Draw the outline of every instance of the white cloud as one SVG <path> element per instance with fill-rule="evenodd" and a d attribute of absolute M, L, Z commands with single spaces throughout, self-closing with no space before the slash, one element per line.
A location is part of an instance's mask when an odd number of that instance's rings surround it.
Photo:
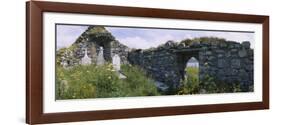
<path fill-rule="evenodd" d="M 79 36 L 86 30 L 88 26 L 84 26 L 68 25 L 57 25 L 57 39 L 56 37 L 57 43 L 57 49 L 64 48 L 62 47 L 67 47 L 74 43 Z"/>
<path fill-rule="evenodd" d="M 187 38 L 191 39 L 197 37 L 217 37 L 224 38 L 227 40 L 235 41 L 239 42 L 246 41 L 250 41 L 253 48 L 254 44 L 254 33 L 227 32 L 212 31 L 184 30 L 161 29 L 134 28 L 114 27 L 106 27 L 118 41 L 126 45 L 131 48 L 144 49 L 146 49 L 152 47 L 156 47 L 168 41 L 168 40 L 172 40 L 178 42 L 182 40 Z M 77 38 L 86 30 L 88 26 L 70 25 L 57 25 L 57 48 L 67 47 L 73 43 L 74 43 Z"/>
<path fill-rule="evenodd" d="M 214 37 L 225 38 L 223 39 L 239 42 L 246 41 L 250 41 L 252 46 L 253 46 L 254 42 L 254 38 L 253 33 L 232 32 L 218 31 L 208 31 L 188 30 L 184 30 L 162 29 L 158 29 L 136 28 L 127 28 L 111 27 L 107 27 L 108 30 L 112 32 L 115 37 L 122 43 L 128 46 L 128 47 L 135 48 L 146 49 L 151 47 L 155 47 L 168 41 L 168 40 L 172 40 L 178 42 L 182 40 L 187 38 L 192 39 L 198 37 Z"/>
<path fill-rule="evenodd" d="M 120 42 L 127 46 L 131 48 L 142 49 L 147 49 L 151 47 L 156 47 L 160 45 L 161 44 L 163 44 L 170 40 L 177 41 L 183 40 L 181 39 L 183 38 L 179 38 L 168 34 L 163 34 L 165 35 L 153 35 L 155 36 L 151 39 L 149 39 L 137 36 L 131 37 L 119 38 L 119 39 L 117 38 Z"/>
<path fill-rule="evenodd" d="M 154 42 L 150 42 L 145 39 L 144 39 L 140 37 L 136 36 L 134 37 L 128 37 L 120 39 L 119 40 L 119 41 L 127 46 L 131 47 L 132 48 L 141 49 L 139 48 L 145 49 L 149 48 L 151 46 L 155 46 L 152 44 L 156 44 Z"/>

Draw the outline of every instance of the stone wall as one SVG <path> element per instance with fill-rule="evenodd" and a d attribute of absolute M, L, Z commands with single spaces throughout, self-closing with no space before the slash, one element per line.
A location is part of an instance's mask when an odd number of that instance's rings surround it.
<path fill-rule="evenodd" d="M 138 65 L 146 70 L 148 74 L 152 76 L 156 81 L 162 82 L 169 86 L 174 88 L 179 86 L 180 82 L 184 75 L 184 69 L 188 60 L 192 57 L 195 57 L 199 62 L 199 76 L 200 80 L 209 77 L 215 78 L 217 82 L 218 81 L 226 83 L 239 83 L 246 88 L 242 88 L 247 92 L 249 85 L 253 85 L 253 49 L 250 48 L 250 43 L 245 41 L 241 44 L 233 41 L 207 41 L 201 41 L 185 43 L 180 44 L 169 41 L 165 44 L 158 47 L 146 50 L 135 50 L 130 52 L 128 56 L 128 61 L 132 64 Z"/>
<path fill-rule="evenodd" d="M 159 82 L 164 83 L 169 86 L 174 88 L 177 87 L 178 83 L 180 80 L 180 74 L 179 74 L 176 61 L 175 61 L 177 57 L 176 56 L 172 51 L 173 50 L 167 50 L 163 48 L 161 48 L 156 50 L 150 51 L 144 51 L 140 50 L 134 51 L 129 53 L 128 58 L 129 62 L 133 65 L 137 65 L 141 67 L 152 77 Z"/>
<path fill-rule="evenodd" d="M 253 53 L 253 49 L 250 48 L 250 43 L 248 42 L 244 42 L 241 44 L 234 42 L 229 41 L 227 44 L 223 45 L 219 45 L 210 47 L 210 48 L 206 47 L 202 52 L 201 50 L 199 54 L 200 78 L 202 79 L 207 75 L 211 76 L 215 78 L 220 81 L 222 81 L 226 83 L 240 83 L 242 86 L 242 90 L 248 90 L 249 85 L 253 85 L 253 65 L 254 67 L 253 61 L 254 57 Z"/>

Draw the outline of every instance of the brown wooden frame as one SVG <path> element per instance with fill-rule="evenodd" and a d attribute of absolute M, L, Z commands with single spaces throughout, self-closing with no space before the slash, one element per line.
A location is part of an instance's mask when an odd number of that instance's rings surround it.
<path fill-rule="evenodd" d="M 174 115 L 217 112 L 236 111 L 246 110 L 269 109 L 269 16 L 252 15 L 219 13 L 209 12 L 187 11 L 162 9 L 140 8 L 131 7 L 111 6 L 65 3 L 47 2 L 31 1 L 26 3 L 26 122 L 30 124 L 44 123 L 67 122 L 93 120 L 116 119 L 122 118 L 145 117 L 157 116 Z M 149 108 L 127 109 L 114 110 L 92 111 L 71 112 L 63 113 L 43 113 L 43 35 L 43 12 L 56 12 L 71 13 L 92 14 L 105 15 L 124 16 L 147 17 L 160 18 L 183 19 L 195 20 L 214 21 L 241 22 L 246 23 L 257 23 L 262 24 L 263 34 L 263 70 L 263 92 L 262 102 L 235 103 L 227 104 L 196 105 L 192 106 L 181 106 L 167 107 Z"/>

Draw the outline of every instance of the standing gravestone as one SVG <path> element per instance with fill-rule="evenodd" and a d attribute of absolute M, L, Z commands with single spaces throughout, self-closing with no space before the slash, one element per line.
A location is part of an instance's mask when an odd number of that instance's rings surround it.
<path fill-rule="evenodd" d="M 68 66 L 67 62 L 64 56 L 62 56 L 61 59 L 62 60 L 61 63 L 62 67 L 65 68 Z"/>
<path fill-rule="evenodd" d="M 87 49 L 85 49 L 85 53 L 84 56 L 81 61 L 82 65 L 87 65 L 91 64 L 91 58 L 88 57 L 87 53 Z"/>
<path fill-rule="evenodd" d="M 118 54 L 115 54 L 113 58 L 112 64 L 113 62 L 113 67 L 116 71 L 120 71 L 120 58 Z"/>
<path fill-rule="evenodd" d="M 105 61 L 103 54 L 103 47 L 100 47 L 100 48 L 97 59 L 97 65 L 102 65 L 106 62 Z"/>
<path fill-rule="evenodd" d="M 120 70 L 121 70 L 121 65 L 120 67 L 121 63 L 121 60 L 119 55 L 117 54 L 116 53 L 113 57 L 113 62 L 112 60 L 114 71 L 115 69 L 120 79 L 123 79 L 128 78 L 123 74 L 122 74 Z"/>

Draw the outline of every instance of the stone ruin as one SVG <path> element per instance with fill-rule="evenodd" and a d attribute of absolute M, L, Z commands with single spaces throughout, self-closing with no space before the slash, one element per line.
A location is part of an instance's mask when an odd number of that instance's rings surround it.
<path fill-rule="evenodd" d="M 149 76 L 150 76 L 156 81 L 164 84 L 172 88 L 176 88 L 180 86 L 180 82 L 184 77 L 186 64 L 189 59 L 193 57 L 199 62 L 199 81 L 208 76 L 212 77 L 219 81 L 227 83 L 239 83 L 245 88 L 241 91 L 247 91 L 249 86 L 253 85 L 253 59 L 253 49 L 250 48 L 250 42 L 247 41 L 240 43 L 233 41 L 227 41 L 223 39 L 213 38 L 200 38 L 196 40 L 184 40 L 180 43 L 169 41 L 164 44 L 157 47 L 144 50 L 138 49 L 132 50 L 119 42 L 103 27 L 99 26 L 90 26 L 69 48 L 63 50 L 63 49 L 57 51 L 57 63 L 64 66 L 70 66 L 80 64 L 83 57 L 86 55 L 91 59 L 92 63 L 96 63 L 98 53 L 102 47 L 103 55 L 106 62 L 112 62 L 112 58 L 116 55 L 118 55 L 121 64 L 128 64 L 137 65 L 145 70 Z"/>
<path fill-rule="evenodd" d="M 199 63 L 199 81 L 207 77 L 212 77 L 219 81 L 226 83 L 239 83 L 243 86 L 242 91 L 248 91 L 250 85 L 253 85 L 253 49 L 250 48 L 250 42 L 245 41 L 241 44 L 233 41 L 227 41 L 222 39 L 212 38 L 204 39 L 202 38 L 197 41 L 191 40 L 187 40 L 180 43 L 181 44 L 171 41 L 169 41 L 165 44 L 158 47 L 145 50 L 140 50 L 142 49 L 132 51 L 129 53 L 128 58 L 129 62 L 134 65 L 137 65 L 143 68 L 157 81 L 164 83 L 170 87 L 175 88 L 179 87 L 180 81 L 184 78 L 185 72 L 184 70 L 186 66 L 187 61 L 193 57 L 197 59 Z"/>
<path fill-rule="evenodd" d="M 92 64 L 96 64 L 98 56 L 98 52 L 103 51 L 103 58 L 104 58 L 106 62 L 112 62 L 112 58 L 116 53 L 121 59 L 121 64 L 126 64 L 128 63 L 127 58 L 127 56 L 129 49 L 128 47 L 122 44 L 118 41 L 116 40 L 114 36 L 103 27 L 101 26 L 89 26 L 87 30 L 81 34 L 81 36 L 77 38 L 77 39 L 69 48 L 65 49 L 58 50 L 57 55 L 57 62 L 64 66 L 71 66 L 79 64 L 82 64 L 82 59 L 86 54 L 91 60 Z"/>

